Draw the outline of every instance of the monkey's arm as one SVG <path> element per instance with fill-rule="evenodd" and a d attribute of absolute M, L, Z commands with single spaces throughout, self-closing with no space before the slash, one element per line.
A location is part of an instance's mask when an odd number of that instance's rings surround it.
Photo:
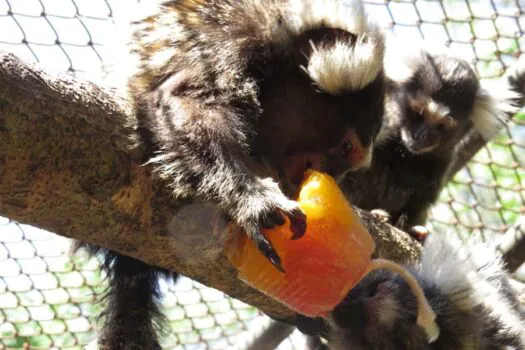
<path fill-rule="evenodd" d="M 278 184 L 250 157 L 247 142 L 249 127 L 247 120 L 248 116 L 240 115 L 229 104 L 229 99 L 214 98 L 211 102 L 199 96 L 191 96 L 191 92 L 178 93 L 185 84 L 184 72 L 175 74 L 150 94 L 148 111 L 151 119 L 149 127 L 159 148 L 158 155 L 151 160 L 159 174 L 166 179 L 176 197 L 190 197 L 215 203 L 243 228 L 258 247 L 276 267 L 280 268 L 280 259 L 270 243 L 260 232 L 261 226 L 267 228 L 284 224 L 283 214 L 289 217 L 295 238 L 299 238 L 305 231 L 305 218 L 295 202 L 287 198 L 281 191 Z"/>

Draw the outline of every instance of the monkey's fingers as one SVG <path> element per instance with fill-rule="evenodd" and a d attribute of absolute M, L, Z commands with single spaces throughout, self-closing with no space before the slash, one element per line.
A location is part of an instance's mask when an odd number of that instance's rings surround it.
<path fill-rule="evenodd" d="M 283 273 L 285 272 L 282 266 L 281 258 L 278 255 L 270 241 L 266 239 L 266 237 L 262 234 L 258 228 L 252 228 L 248 229 L 245 229 L 250 238 L 254 242 L 258 249 L 279 271 Z"/>
<path fill-rule="evenodd" d="M 306 232 L 307 224 L 306 215 L 301 211 L 302 210 L 298 208 L 286 214 L 290 220 L 290 228 L 293 233 L 291 239 L 294 240 L 301 238 Z"/>
<path fill-rule="evenodd" d="M 270 229 L 274 227 L 283 225 L 285 223 L 285 219 L 282 213 L 278 210 L 266 214 L 261 221 L 261 226 L 266 229 Z"/>

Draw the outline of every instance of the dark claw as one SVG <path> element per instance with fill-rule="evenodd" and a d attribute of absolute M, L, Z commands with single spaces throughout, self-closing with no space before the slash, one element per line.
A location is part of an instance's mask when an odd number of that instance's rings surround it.
<path fill-rule="evenodd" d="M 285 219 L 283 215 L 282 215 L 280 211 L 275 211 L 268 214 L 262 219 L 261 226 L 266 229 L 270 229 L 274 227 L 283 225 L 285 223 Z"/>
<path fill-rule="evenodd" d="M 287 214 L 290 220 L 290 228 L 293 234 L 291 238 L 293 240 L 299 239 L 300 238 L 304 235 L 306 231 L 307 225 L 306 215 L 299 209 L 297 209 Z"/>
<path fill-rule="evenodd" d="M 251 229 L 246 231 L 250 237 L 254 242 L 259 250 L 280 272 L 285 273 L 285 271 L 282 265 L 281 259 L 273 247 L 270 241 L 268 241 L 264 235 L 257 229 Z"/>

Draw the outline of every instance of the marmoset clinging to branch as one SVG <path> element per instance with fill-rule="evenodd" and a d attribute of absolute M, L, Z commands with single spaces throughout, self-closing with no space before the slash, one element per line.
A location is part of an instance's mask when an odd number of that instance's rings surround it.
<path fill-rule="evenodd" d="M 154 12 L 132 23 L 131 54 L 137 59 L 128 79 L 129 94 L 136 110 L 141 141 L 147 150 L 149 163 L 169 187 L 177 200 L 213 202 L 247 233 L 261 251 L 277 268 L 281 268 L 279 256 L 259 230 L 283 224 L 288 217 L 296 240 L 305 233 L 306 219 L 292 198 L 306 168 L 314 168 L 336 176 L 370 165 L 373 142 L 381 127 L 384 103 L 383 36 L 376 27 L 368 23 L 361 2 L 330 0 L 164 0 Z M 102 252 L 110 278 L 106 323 L 102 333 L 102 342 L 111 349 L 159 349 L 152 319 L 160 314 L 154 299 L 159 295 L 156 283 L 158 270 L 137 260 L 91 246 L 91 252 Z"/>

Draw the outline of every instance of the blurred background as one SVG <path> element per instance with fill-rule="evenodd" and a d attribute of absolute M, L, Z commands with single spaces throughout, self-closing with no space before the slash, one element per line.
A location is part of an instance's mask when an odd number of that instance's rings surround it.
<path fill-rule="evenodd" d="M 104 287 L 104 277 L 96 260 L 80 256 L 71 258 L 67 255 L 68 240 L 45 231 L 0 217 L 0 349 L 80 349 L 93 339 L 97 313 L 102 309 L 94 300 Z M 470 62 L 483 79 L 499 78 L 525 50 L 525 2 L 518 0 L 377 1 L 365 1 L 369 15 L 383 26 L 409 41 L 423 39 L 434 45 L 446 46 L 454 54 Z M 117 0 L 0 0 L 0 51 L 11 52 L 27 60 L 37 62 L 46 70 L 71 74 L 103 85 L 105 63 L 111 62 L 111 49 L 105 42 L 115 28 L 114 18 L 136 0 L 121 1 Z M 448 231 L 482 240 L 492 240 L 519 223 L 525 212 L 525 113 L 517 113 L 511 123 L 464 168 L 454 178 L 443 192 L 440 201 L 431 211 L 430 229 L 436 231 Z M 177 284 L 163 283 L 165 313 L 170 321 L 172 332 L 162 341 L 165 349 L 230 349 L 235 345 L 240 348 L 268 323 L 268 319 L 254 308 L 188 279 L 181 279 Z M 295 331 L 278 349 L 302 349 L 304 339 Z M 525 275 L 525 266 L 516 275 Z"/>

